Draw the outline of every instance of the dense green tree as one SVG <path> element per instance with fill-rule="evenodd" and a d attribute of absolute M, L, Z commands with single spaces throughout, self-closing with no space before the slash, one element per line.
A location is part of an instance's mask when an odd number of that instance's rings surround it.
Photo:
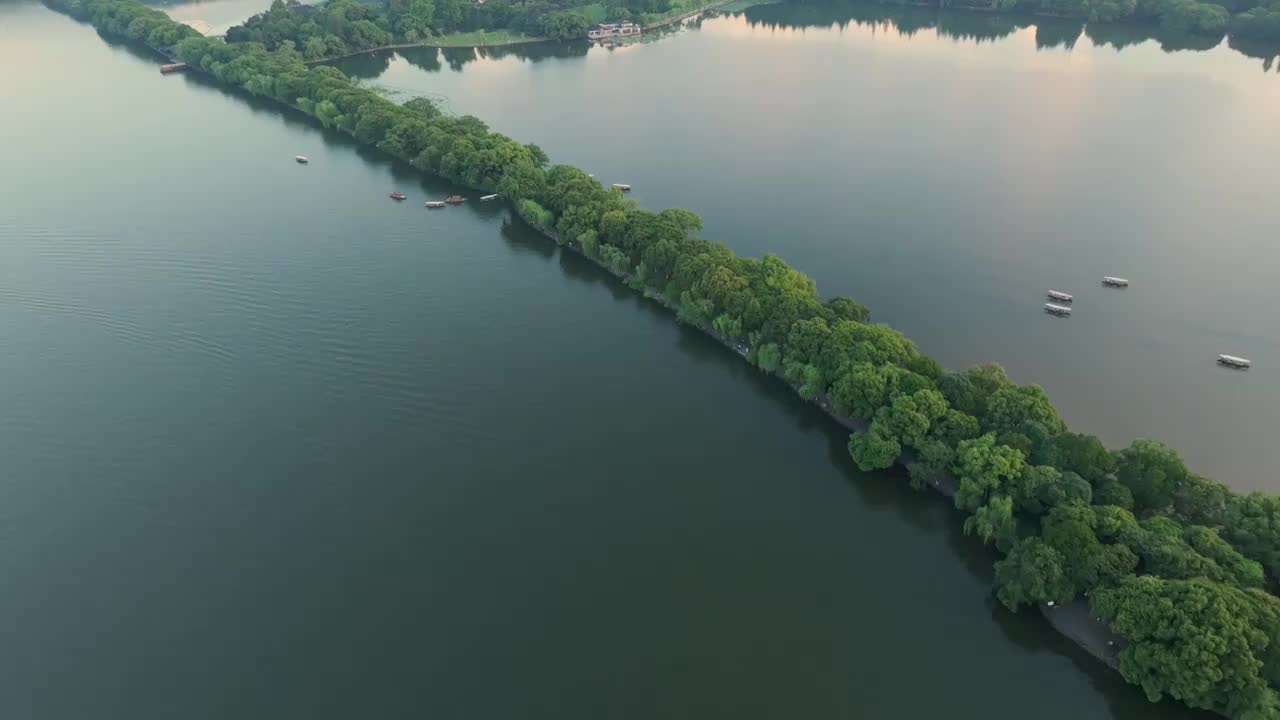
<path fill-rule="evenodd" d="M 938 381 L 939 388 L 954 409 L 982 420 L 987 416 L 989 400 L 1000 389 L 1013 385 L 1005 370 L 997 364 L 987 364 L 974 367 L 964 371 L 944 374 Z"/>
<path fill-rule="evenodd" d="M 1005 489 L 1007 482 L 1021 473 L 1025 465 L 1024 457 L 1016 450 L 996 443 L 993 435 L 988 434 L 979 438 L 961 442 L 957 450 L 954 469 L 960 484 L 954 499 L 957 508 L 971 512 L 986 503 L 989 496 Z"/>
<path fill-rule="evenodd" d="M 1280 612 L 1276 598 L 1201 579 L 1171 580 L 1145 576 L 1123 578 L 1113 587 L 1100 589 L 1091 595 L 1091 608 L 1127 642 L 1120 653 L 1120 670 L 1128 681 L 1140 685 L 1154 702 L 1169 694 L 1193 707 L 1227 713 L 1236 717 L 1273 717 L 1280 707 L 1264 676 L 1264 662 L 1275 639 Z"/>
<path fill-rule="evenodd" d="M 1223 537 L 1246 556 L 1260 562 L 1272 578 L 1280 578 L 1280 498 L 1255 492 L 1247 495 L 1232 496 L 1228 498 L 1221 527 Z"/>
<path fill-rule="evenodd" d="M 1016 611 L 1023 605 L 1052 601 L 1067 602 L 1074 598 L 1075 594 L 1073 585 L 1065 570 L 1065 561 L 1061 554 L 1038 537 L 1030 537 L 1016 543 L 1005 558 L 995 564 L 995 578 L 998 599 L 1008 608 Z"/>
<path fill-rule="evenodd" d="M 1162 511 L 1172 506 L 1178 488 L 1187 478 L 1187 470 L 1177 453 L 1158 441 L 1142 439 L 1135 441 L 1127 448 L 1117 454 L 1117 479 L 1133 493 L 1135 507 L 1140 510 Z"/>
<path fill-rule="evenodd" d="M 1055 436 L 1057 465 L 1064 470 L 1078 474 L 1095 487 L 1115 471 L 1116 461 L 1113 455 L 1096 436 L 1067 432 Z"/>
<path fill-rule="evenodd" d="M 897 395 L 889 405 L 878 410 L 874 421 L 882 435 L 895 438 L 902 446 L 915 446 L 921 443 L 928 431 L 932 422 L 946 413 L 946 402 L 936 390 L 922 390 L 910 395 Z"/>
<path fill-rule="evenodd" d="M 1060 553 L 1064 562 L 1063 566 L 1075 589 L 1083 591 L 1131 574 L 1137 565 L 1138 559 L 1127 546 L 1120 544 L 1103 544 L 1094 532 L 1097 520 L 1089 507 L 1078 502 L 1055 506 L 1043 519 L 1041 536 L 1046 543 Z"/>
<path fill-rule="evenodd" d="M 1093 497 L 1094 502 L 1101 505 L 1112 505 L 1131 510 L 1135 507 L 1133 494 L 1128 487 L 1124 485 L 1114 478 L 1106 478 L 1095 487 Z"/>
<path fill-rule="evenodd" d="M 976 509 L 973 515 L 966 519 L 963 527 L 966 535 L 977 533 L 984 543 L 993 544 L 1003 550 L 1009 549 L 1018 540 L 1018 528 L 1016 516 L 1014 516 L 1012 499 L 1006 495 L 997 495 L 990 498 L 987 503 Z"/>
<path fill-rule="evenodd" d="M 1017 475 L 1010 479 L 1009 490 L 1020 513 L 1038 516 L 1046 512 L 1065 498 L 1065 492 L 1059 487 L 1062 480 L 1062 473 L 1051 466 L 1026 465 Z"/>
<path fill-rule="evenodd" d="M 981 433 L 977 419 L 970 415 L 948 408 L 944 414 L 933 422 L 930 429 L 931 436 L 951 447 L 958 446 L 962 441 L 977 438 Z"/>
<path fill-rule="evenodd" d="M 588 27 L 590 23 L 585 16 L 578 12 L 570 11 L 555 11 L 542 16 L 540 23 L 542 35 L 553 40 L 561 40 L 585 36 Z"/>
<path fill-rule="evenodd" d="M 851 434 L 848 443 L 848 451 L 860 469 L 866 471 L 888 468 L 893 464 L 901 453 L 901 447 L 895 438 L 887 437 L 877 432 L 869 431 Z"/>
<path fill-rule="evenodd" d="M 1002 387 L 990 396 L 988 403 L 988 414 L 985 419 L 984 428 L 995 432 L 1018 432 L 1024 430 L 1024 423 L 1031 422 L 1038 423 L 1051 433 L 1057 434 L 1065 430 L 1065 425 L 1043 389 L 1037 385 Z"/>

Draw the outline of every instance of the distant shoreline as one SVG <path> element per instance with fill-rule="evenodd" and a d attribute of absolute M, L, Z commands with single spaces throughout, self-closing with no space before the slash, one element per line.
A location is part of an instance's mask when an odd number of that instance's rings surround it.
<path fill-rule="evenodd" d="M 367 54 L 375 54 L 383 51 L 419 48 L 454 49 L 459 48 L 495 48 L 557 41 L 541 36 L 530 36 L 510 40 L 475 43 L 465 43 L 431 40 L 414 43 L 400 43 L 368 48 L 339 55 L 313 60 L 303 60 L 306 65 L 321 64 Z M 686 12 L 680 15 L 642 26 L 642 31 L 648 31 L 680 22 L 712 9 L 734 2 L 736 0 L 716 0 L 716 1 Z"/>

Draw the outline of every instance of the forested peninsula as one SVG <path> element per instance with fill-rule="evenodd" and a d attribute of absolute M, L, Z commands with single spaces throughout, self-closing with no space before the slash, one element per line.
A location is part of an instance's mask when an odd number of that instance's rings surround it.
<path fill-rule="evenodd" d="M 629 20 L 646 25 L 708 5 L 710 0 L 562 0 L 553 3 L 542 0 L 488 0 L 480 4 L 469 0 L 388 0 L 376 4 L 352 0 L 335 0 L 319 5 L 306 5 L 294 0 L 275 0 L 269 9 L 228 30 L 225 37 L 230 43 L 260 42 L 269 50 L 294 47 L 308 60 L 338 57 L 363 50 L 399 44 L 443 42 L 453 45 L 460 33 L 474 39 L 483 36 L 486 42 L 537 39 L 561 40 L 586 37 L 587 28 L 596 22 Z"/>
<path fill-rule="evenodd" d="M 294 0 L 276 0 L 269 9 L 228 30 L 227 42 L 260 42 L 269 50 L 293 47 L 309 60 L 337 57 L 361 50 L 398 44 L 449 42 L 460 33 L 489 42 L 506 42 L 537 37 L 555 40 L 583 37 L 593 22 L 631 20 L 647 25 L 707 4 L 707 0 L 519 0 L 488 0 L 482 4 L 463 0 L 388 0 L 374 4 L 350 0 L 333 0 L 321 5 L 304 5 Z M 1166 35 L 1220 40 L 1228 30 L 1234 39 L 1266 44 L 1280 44 L 1280 0 L 957 0 L 939 3 L 947 8 L 1024 13 L 1105 23 L 1123 21 L 1155 24 Z M 882 4 L 901 5 L 932 4 L 923 0 L 876 0 Z"/>
<path fill-rule="evenodd" d="M 965 516 L 964 530 L 1003 556 L 995 565 L 996 595 L 1011 609 L 1083 598 L 1120 638 L 1119 670 L 1154 701 L 1166 696 L 1240 720 L 1280 719 L 1280 498 L 1260 493 L 1241 494 L 1188 470 L 1175 451 L 1152 439 L 1111 451 L 1095 436 L 1070 431 L 1040 386 L 1016 384 L 995 364 L 948 372 L 892 327 L 872 323 L 867 309 L 849 298 L 820 299 L 813 280 L 771 254 L 761 259 L 739 257 L 723 244 L 698 238 L 701 218 L 686 210 L 646 211 L 575 167 L 551 165 L 542 150 L 490 131 L 477 117 L 450 117 L 422 98 L 399 104 L 352 83 L 335 67 L 307 65 L 297 47 L 207 38 L 136 0 L 44 0 L 49 6 L 94 24 L 101 32 L 164 47 L 223 85 L 281 102 L 423 171 L 481 191 L 500 194 L 532 225 L 676 310 L 678 317 L 731 345 L 762 371 L 781 376 L 801 396 L 843 416 L 864 419 L 866 430 L 852 434 L 847 445 L 853 461 L 864 470 L 882 469 L 908 457 L 908 481 L 915 487 L 954 483 L 954 504 Z"/>
<path fill-rule="evenodd" d="M 333 0 L 321 5 L 304 5 L 294 0 L 275 0 L 269 9 L 228 30 L 227 42 L 260 42 L 269 50 L 293 47 L 309 60 L 338 57 L 362 50 L 398 44 L 449 42 L 460 33 L 498 43 L 535 37 L 556 40 L 584 37 L 588 27 L 594 22 L 628 20 L 648 24 L 709 4 L 708 0 L 561 0 L 557 2 L 494 0 L 478 3 L 462 0 L 389 0 L 375 4 L 349 0 Z M 1103 23 L 1136 22 L 1155 24 L 1165 36 L 1186 37 L 1198 43 L 1219 41 L 1228 30 L 1234 39 L 1280 46 L 1280 0 L 957 0 L 940 3 L 947 8 L 1022 13 Z M 916 0 L 876 0 L 882 4 L 899 5 L 934 4 Z"/>

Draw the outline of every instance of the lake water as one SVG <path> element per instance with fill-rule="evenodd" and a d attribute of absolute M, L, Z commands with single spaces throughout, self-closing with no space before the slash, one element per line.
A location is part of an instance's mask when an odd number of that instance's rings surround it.
<path fill-rule="evenodd" d="M 1009 615 L 989 598 L 991 556 L 961 534 L 959 517 L 937 498 L 908 492 L 897 474 L 858 474 L 846 457 L 844 432 L 725 350 L 484 204 L 427 213 L 420 200 L 452 192 L 279 108 L 218 90 L 197 76 L 160 76 L 155 60 L 33 3 L 0 3 L 0 370 L 3 375 L 0 494 L 0 715 L 18 718 L 613 718 L 944 717 L 968 719 L 1191 718 L 1175 705 L 1156 706 L 1050 631 L 1036 615 Z M 1259 283 L 1269 251 L 1264 238 L 1266 157 L 1260 61 L 1224 53 L 1098 52 L 1092 76 L 1062 50 L 1038 55 L 1021 34 L 982 45 L 889 31 L 772 29 L 735 15 L 640 48 L 532 61 L 513 56 L 434 72 L 393 58 L 381 81 L 429 90 L 606 177 L 632 182 L 646 205 L 683 204 L 707 213 L 709 233 L 745 253 L 776 249 L 834 291 L 850 291 L 952 365 L 978 354 L 1007 362 L 1022 379 L 1070 378 L 1108 357 L 1130 379 L 1162 321 L 1182 344 L 1202 312 L 1218 317 L 1260 362 L 1252 373 L 1220 374 L 1208 363 L 1145 410 L 1159 421 L 1186 407 L 1207 448 L 1230 447 L 1221 395 L 1235 392 L 1242 413 L 1268 391 L 1262 303 Z M 1176 112 L 1122 116 L 1102 72 L 1129 57 L 1133 92 L 1154 84 L 1201 118 L 1211 89 L 1227 103 L 1216 129 L 1193 142 Z M 1048 84 L 1043 71 L 1095 102 L 1045 128 L 1008 101 L 1010 82 L 1048 104 Z M 1087 173 L 1079 138 L 1100 139 L 1101 116 L 1126 122 L 1109 154 L 1149 153 L 1145 172 L 1111 163 Z M 1209 185 L 1187 162 L 1227 184 L 1202 201 L 1213 235 L 1182 192 L 1160 201 L 1167 218 L 1126 208 L 1141 185 L 1154 197 Z M 1080 315 L 1056 324 L 1038 313 L 1040 285 L 1079 279 Z M 1077 423 L 1095 430 L 1084 396 L 1145 392 L 1106 378 L 1056 393 Z M 1216 301 L 1168 315 L 1151 296 L 1177 298 L 1166 278 L 1200 269 L 1185 292 Z M 983 137 L 970 114 L 983 94 L 1009 118 Z M 1136 286 L 1112 295 L 1087 285 L 1103 272 L 1129 273 Z M 1107 331 L 1120 349 L 1075 347 L 1059 336 Z M 1104 220 L 1177 229 L 1141 243 Z M 986 87 L 929 79 L 948 59 Z M 897 85 L 923 93 L 904 115 L 885 96 Z M 1053 72 L 995 62 L 990 52 L 1041 59 Z M 1183 373 L 1179 359 L 1165 356 L 1150 383 Z M 1057 175 L 1035 164 L 1057 136 Z M 825 81 L 801 73 L 798 52 L 820 63 Z M 1135 136 L 1182 144 L 1131 148 Z M 952 114 L 945 143 L 931 136 Z M 1262 463 L 1258 446 L 1238 460 Z M 980 144 L 989 161 L 969 166 Z"/>
<path fill-rule="evenodd" d="M 407 98 L 419 93 L 439 97 L 453 112 L 474 114 L 510 136 L 541 145 L 554 160 L 581 166 L 606 181 L 633 183 L 633 196 L 647 207 L 686 207 L 704 215 L 706 237 L 723 240 L 741 254 L 776 253 L 817 279 L 821 293 L 849 295 L 869 306 L 874 318 L 899 328 L 948 368 L 998 361 L 1019 381 L 1043 384 L 1072 425 L 1119 447 L 1138 437 L 1156 437 L 1179 449 L 1192 468 L 1241 489 L 1280 490 L 1269 453 L 1280 396 L 1280 327 L 1273 310 L 1280 301 L 1280 249 L 1273 240 L 1280 207 L 1271 197 L 1280 185 L 1280 78 L 1260 61 L 1223 45 L 1208 51 L 1167 52 L 1134 28 L 1053 23 L 1038 28 L 1016 18 L 823 2 L 818 5 L 765 5 L 711 19 L 655 42 L 615 49 L 583 45 L 497 50 L 425 50 L 346 60 L 339 67 Z M 1051 288 L 1076 295 L 1074 316 L 1063 321 L 1043 314 L 1044 291 Z M 1250 357 L 1256 366 L 1247 374 L 1214 366 L 1218 353 Z M 1128 291 L 1102 289 L 1104 274 L 1130 278 Z"/>

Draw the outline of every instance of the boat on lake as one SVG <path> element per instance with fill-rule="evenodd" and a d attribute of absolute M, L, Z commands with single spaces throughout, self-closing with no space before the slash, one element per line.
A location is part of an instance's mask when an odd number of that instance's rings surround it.
<path fill-rule="evenodd" d="M 306 156 L 297 155 L 295 157 L 295 161 L 300 164 L 309 164 L 309 160 Z"/>
<path fill-rule="evenodd" d="M 460 204 L 465 202 L 465 197 L 458 195 L 454 195 L 447 198 L 444 202 L 451 204 Z"/>
<path fill-rule="evenodd" d="M 1069 316 L 1072 312 L 1072 308 L 1052 303 L 1044 303 L 1044 312 L 1060 316 Z"/>
<path fill-rule="evenodd" d="M 494 200 L 498 198 L 498 194 L 492 194 L 488 195 L 484 195 L 479 198 L 481 202 L 489 202 Z"/>
<path fill-rule="evenodd" d="M 630 192 L 632 188 L 631 184 L 619 183 L 613 183 L 612 187 L 619 190 L 623 192 Z"/>
<path fill-rule="evenodd" d="M 1245 358 L 1224 354 L 1220 354 L 1217 359 L 1218 363 L 1235 368 L 1246 369 L 1251 366 L 1251 360 Z"/>
<path fill-rule="evenodd" d="M 393 191 L 388 195 L 393 199 L 398 201 L 406 199 L 406 195 L 398 191 Z"/>
<path fill-rule="evenodd" d="M 1047 297 L 1061 303 L 1069 303 L 1073 302 L 1073 296 L 1069 294 L 1054 290 L 1049 290 L 1047 293 Z"/>
<path fill-rule="evenodd" d="M 1126 287 L 1129 285 L 1129 281 L 1124 278 L 1109 276 L 1105 276 L 1102 281 L 1104 285 L 1115 287 Z"/>
<path fill-rule="evenodd" d="M 433 209 L 442 208 L 446 207 L 446 201 L 427 201 L 424 203 L 425 207 Z"/>

